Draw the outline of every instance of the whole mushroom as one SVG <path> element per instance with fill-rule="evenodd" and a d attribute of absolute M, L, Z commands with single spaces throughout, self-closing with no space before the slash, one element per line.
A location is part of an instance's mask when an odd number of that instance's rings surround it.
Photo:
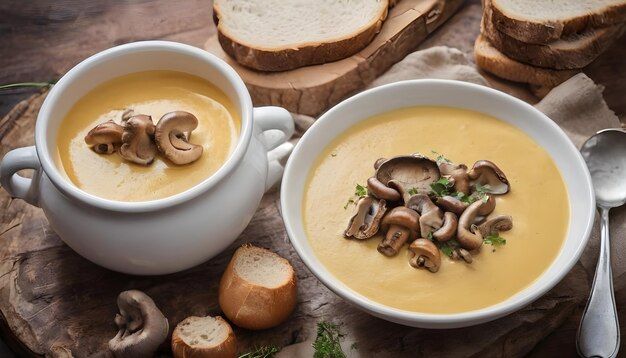
<path fill-rule="evenodd" d="M 410 265 L 416 268 L 427 268 L 431 272 L 435 273 L 439 270 L 441 263 L 441 255 L 436 245 L 428 239 L 420 238 L 411 243 L 409 249 L 412 255 L 409 261 Z"/>
<path fill-rule="evenodd" d="M 379 252 L 387 256 L 393 256 L 397 255 L 404 244 L 410 239 L 416 239 L 419 228 L 419 214 L 415 211 L 405 207 L 396 207 L 389 212 L 382 220 L 382 225 L 388 227 L 386 235 L 377 248 Z"/>
<path fill-rule="evenodd" d="M 122 136 L 124 131 L 123 127 L 112 120 L 99 124 L 88 132 L 84 139 L 87 145 L 91 146 L 96 153 L 103 154 L 112 154 L 122 143 Z"/>
<path fill-rule="evenodd" d="M 438 165 L 442 176 L 443 175 L 449 177 L 453 185 L 453 190 L 457 192 L 461 192 L 469 196 L 470 190 L 470 181 L 469 176 L 467 171 L 468 167 L 464 164 L 460 164 L 442 163 Z"/>
<path fill-rule="evenodd" d="M 164 342 L 168 335 L 169 325 L 167 320 L 156 306 L 153 300 L 143 292 L 136 290 L 123 291 L 118 295 L 117 302 L 120 313 L 116 315 L 115 322 L 119 329 L 117 335 L 108 342 L 109 349 L 113 356 L 117 358 L 151 357 L 156 351 L 160 344 Z"/>
<path fill-rule="evenodd" d="M 378 231 L 382 219 L 387 210 L 385 200 L 378 200 L 369 196 L 359 198 L 355 211 L 349 222 L 347 229 L 344 232 L 344 237 L 348 238 L 353 237 L 360 240 L 369 238 L 375 235 Z"/>
<path fill-rule="evenodd" d="M 203 152 L 203 146 L 189 143 L 189 135 L 198 125 L 198 120 L 193 114 L 183 111 L 175 111 L 164 114 L 156 125 L 155 136 L 155 140 L 159 151 L 174 164 L 181 165 L 188 164 L 199 159 Z"/>
<path fill-rule="evenodd" d="M 387 186 L 395 189 L 402 195 L 405 204 L 411 196 L 410 192 L 421 193 L 426 193 L 430 192 L 430 184 L 436 181 L 440 178 L 439 168 L 435 162 L 428 158 L 416 155 L 407 155 L 394 157 L 382 162 L 376 171 L 375 177 L 382 183 Z"/>
<path fill-rule="evenodd" d="M 122 138 L 123 143 L 120 149 L 120 155 L 125 159 L 132 162 L 143 165 L 148 165 L 153 162 L 157 152 L 157 150 L 152 138 L 155 132 L 155 127 L 149 115 L 139 114 L 133 116 L 126 121 Z"/>
<path fill-rule="evenodd" d="M 507 193 L 510 189 L 510 184 L 504 173 L 492 162 L 488 160 L 478 160 L 473 166 L 468 174 L 472 185 L 488 186 L 490 193 L 498 195 Z"/>

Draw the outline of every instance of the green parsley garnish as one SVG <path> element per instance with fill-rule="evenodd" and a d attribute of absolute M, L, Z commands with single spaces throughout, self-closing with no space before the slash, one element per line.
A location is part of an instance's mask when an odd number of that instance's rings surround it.
<path fill-rule="evenodd" d="M 407 191 L 409 195 L 416 195 L 418 192 L 416 188 L 414 187 L 411 188 Z"/>
<path fill-rule="evenodd" d="M 445 256 L 451 257 L 454 251 L 455 250 L 459 247 L 459 243 L 454 239 L 450 240 L 442 243 L 441 242 L 440 249 Z"/>
<path fill-rule="evenodd" d="M 506 244 L 506 239 L 502 238 L 499 234 L 500 233 L 494 233 L 496 234 L 491 234 L 484 238 L 483 242 L 485 243 L 483 244 L 488 244 L 494 246 L 501 246 Z"/>
<path fill-rule="evenodd" d="M 429 232 L 427 236 L 427 239 L 434 242 L 435 240 L 433 236 L 433 233 L 431 232 Z"/>
<path fill-rule="evenodd" d="M 368 196 L 367 195 L 367 187 L 356 183 L 355 192 L 353 196 L 354 197 L 349 198 L 344 207 L 344 210 L 347 209 L 350 204 L 356 204 L 358 200 L 362 197 Z"/>
<path fill-rule="evenodd" d="M 270 358 L 274 357 L 274 355 L 280 351 L 280 350 L 281 349 L 274 345 L 269 345 L 265 346 L 255 347 L 253 351 L 244 354 L 239 356 L 238 358 Z"/>
<path fill-rule="evenodd" d="M 436 156 L 436 160 L 437 164 L 447 163 L 448 164 L 452 164 L 452 162 L 447 158 L 443 155 L 434 150 L 431 150 L 432 154 Z"/>
<path fill-rule="evenodd" d="M 451 194 L 450 190 L 454 185 L 448 178 L 442 177 L 440 179 L 430 184 L 431 190 L 431 191 L 435 196 L 440 197 L 446 196 Z"/>
<path fill-rule="evenodd" d="M 340 330 L 340 325 L 335 324 L 325 321 L 320 321 L 317 325 L 317 337 L 312 345 L 315 351 L 313 357 L 316 358 L 346 358 L 346 354 L 342 350 L 340 343 L 345 336 Z"/>

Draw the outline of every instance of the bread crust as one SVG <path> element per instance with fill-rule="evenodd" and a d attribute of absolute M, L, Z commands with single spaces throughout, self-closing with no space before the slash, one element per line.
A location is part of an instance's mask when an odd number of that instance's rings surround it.
<path fill-rule="evenodd" d="M 218 39 L 225 52 L 239 63 L 247 67 L 260 71 L 285 71 L 309 65 L 314 65 L 339 60 L 353 55 L 367 46 L 380 31 L 383 23 L 387 16 L 389 7 L 387 0 L 383 0 L 387 4 L 381 7 L 381 14 L 366 27 L 360 31 L 343 38 L 331 39 L 326 42 L 304 43 L 296 48 L 285 47 L 281 48 L 262 48 L 257 45 L 243 43 L 230 34 L 220 20 L 220 8 L 214 3 L 213 11 L 217 26 Z"/>
<path fill-rule="evenodd" d="M 492 46 L 484 36 L 479 35 L 475 43 L 474 52 L 476 63 L 480 68 L 501 78 L 512 81 L 532 84 L 538 86 L 543 86 L 551 88 L 560 84 L 579 72 L 579 70 L 557 70 L 537 67 L 516 61 L 507 57 Z"/>
<path fill-rule="evenodd" d="M 562 39 L 551 43 L 547 45 L 543 45 L 526 43 L 505 34 L 496 29 L 489 19 L 489 12 L 486 8 L 481 25 L 483 35 L 487 38 L 494 47 L 507 56 L 519 61 L 527 63 L 535 66 L 563 70 L 564 69 L 579 69 L 587 65 L 593 61 L 617 39 L 624 33 L 624 24 L 617 25 L 610 27 L 597 29 L 592 38 L 585 42 L 580 46 L 573 46 L 569 45 L 567 40 Z"/>
<path fill-rule="evenodd" d="M 202 358 L 206 357 L 219 358 L 231 358 L 236 357 L 237 349 L 236 337 L 230 325 L 221 317 L 218 316 L 214 318 L 224 323 L 229 332 L 225 340 L 215 346 L 209 348 L 193 347 L 187 344 L 180 335 L 179 328 L 182 323 L 189 319 L 198 318 L 202 319 L 204 317 L 197 317 L 191 316 L 180 322 L 173 331 L 171 342 L 173 354 L 174 358 Z"/>
<path fill-rule="evenodd" d="M 226 317 L 237 326 L 254 330 L 266 329 L 276 326 L 288 318 L 296 306 L 297 300 L 297 289 L 295 272 L 288 261 L 272 252 L 252 245 L 244 245 L 236 251 L 222 276 L 219 287 L 219 304 Z M 262 250 L 267 254 L 275 255 L 286 263 L 289 270 L 288 274 L 289 278 L 279 286 L 271 288 L 258 285 L 248 281 L 239 275 L 235 269 L 235 263 L 239 255 L 243 254 L 244 249 Z"/>
<path fill-rule="evenodd" d="M 497 4 L 497 0 L 486 0 L 484 6 L 490 10 L 490 19 L 496 29 L 505 34 L 522 42 L 536 44 L 547 44 L 573 34 L 578 33 L 586 29 L 614 25 L 622 23 L 626 18 L 626 1 L 608 7 L 597 13 L 586 14 L 581 16 L 564 19 L 555 19 L 552 21 L 541 22 L 525 19 L 515 14 L 508 13 Z"/>

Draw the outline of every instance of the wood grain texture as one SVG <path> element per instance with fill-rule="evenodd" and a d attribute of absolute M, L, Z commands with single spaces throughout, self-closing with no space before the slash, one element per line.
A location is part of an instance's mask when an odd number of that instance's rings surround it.
<path fill-rule="evenodd" d="M 572 357 L 576 355 L 574 341 L 592 273 L 579 264 L 559 285 L 540 300 L 511 316 L 477 327 L 452 330 L 428 330 L 409 328 L 374 318 L 353 308 L 322 286 L 303 265 L 288 242 L 278 212 L 277 191 L 266 195 L 251 224 L 234 245 L 213 260 L 183 273 L 158 277 L 140 277 L 117 274 L 91 264 L 67 248 L 50 229 L 41 211 L 18 200 L 12 200 L 0 189 L 0 331 L 11 347 L 23 356 L 56 356 L 67 346 L 76 356 L 102 356 L 104 344 L 114 333 L 115 296 L 122 290 L 132 288 L 142 289 L 152 296 L 173 325 L 189 314 L 217 314 L 217 281 L 230 256 L 240 243 L 253 242 L 278 252 L 292 262 L 300 279 L 299 306 L 288 322 L 274 329 L 258 332 L 236 329 L 241 353 L 264 342 L 284 345 L 311 340 L 315 333 L 315 322 L 320 319 L 342 322 L 349 339 L 359 344 L 353 356 L 374 357 L 484 357 L 489 356 Z M 5 0 L 0 3 L 0 51 L 12 56 L 0 56 L 0 83 L 54 79 L 85 57 L 109 46 L 140 39 L 172 39 L 200 47 L 213 31 L 209 1 L 194 0 L 176 1 L 129 1 L 63 0 L 58 2 Z M 0 113 L 7 114 L 13 107 L 17 108 L 0 121 L 0 157 L 11 149 L 32 144 L 35 117 L 43 97 L 32 92 L 21 92 L 15 95 L 0 95 Z M 592 79 L 605 86 L 605 99 L 623 121 L 626 116 L 626 36 L 584 70 Z M 421 44 L 420 48 L 439 45 L 456 47 L 469 54 L 479 30 L 481 8 L 479 0 L 467 0 L 459 12 Z M 622 330 L 626 332 L 626 277 L 615 277 Z M 532 102 L 534 98 L 524 87 L 511 82 L 490 79 L 501 89 Z M 168 356 L 168 347 L 163 346 L 160 354 Z"/>
<path fill-rule="evenodd" d="M 217 36 L 210 37 L 205 45 L 205 49 L 223 59 L 237 71 L 247 85 L 255 105 L 274 105 L 283 107 L 292 112 L 314 116 L 319 114 L 370 83 L 378 76 L 415 49 L 430 33 L 443 24 L 462 4 L 463 0 L 402 0 L 390 10 L 380 32 L 368 46 L 354 55 L 338 61 L 281 72 L 261 72 L 253 70 L 239 64 L 223 51 Z"/>

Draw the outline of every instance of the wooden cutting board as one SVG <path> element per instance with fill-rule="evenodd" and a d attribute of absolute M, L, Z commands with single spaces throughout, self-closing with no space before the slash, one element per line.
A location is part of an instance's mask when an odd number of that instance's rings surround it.
<path fill-rule="evenodd" d="M 318 115 L 350 95 L 363 88 L 390 67 L 411 52 L 432 32 L 441 25 L 458 10 L 464 0 L 401 0 L 389 12 L 380 32 L 368 46 L 356 54 L 345 59 L 320 65 L 309 66 L 282 72 L 262 72 L 253 70 L 240 65 L 226 54 L 221 48 L 216 35 L 209 38 L 205 45 L 205 49 L 223 59 L 237 71 L 246 84 L 256 106 L 269 105 L 281 106 L 292 112 L 314 116 Z"/>

